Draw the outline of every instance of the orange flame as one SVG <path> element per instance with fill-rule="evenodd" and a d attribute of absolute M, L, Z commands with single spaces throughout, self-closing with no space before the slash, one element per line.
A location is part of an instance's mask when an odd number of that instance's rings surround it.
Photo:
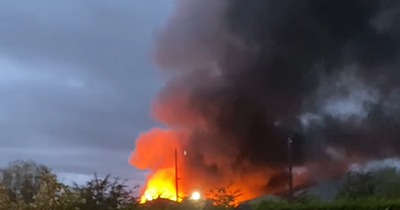
<path fill-rule="evenodd" d="M 176 201 L 175 178 L 175 166 L 174 153 L 175 149 L 180 149 L 179 138 L 183 137 L 182 133 L 169 129 L 154 128 L 154 129 L 140 135 L 136 141 L 136 147 L 129 160 L 130 163 L 138 168 L 143 170 L 145 169 L 150 170 L 150 174 L 148 175 L 146 183 L 142 188 L 142 194 L 140 202 L 142 203 L 159 198 L 170 199 Z M 178 198 L 182 196 L 182 193 L 179 193 Z"/>
<path fill-rule="evenodd" d="M 211 177 L 204 172 L 195 168 L 188 168 L 184 161 L 185 157 L 183 147 L 187 137 L 184 131 L 171 129 L 154 128 L 149 131 L 141 134 L 136 141 L 136 147 L 129 160 L 130 164 L 142 170 L 149 170 L 150 174 L 147 176 L 147 180 L 145 184 L 142 188 L 141 203 L 159 198 L 163 198 L 176 201 L 175 178 L 175 157 L 174 153 L 176 148 L 178 151 L 178 177 L 183 179 L 179 179 L 179 190 L 178 201 L 196 191 L 206 194 L 204 191 L 210 190 L 216 187 L 223 187 L 228 184 L 232 183 L 231 190 L 240 190 L 243 195 L 237 201 L 241 201 L 253 198 L 262 194 L 264 190 L 259 188 L 260 183 L 265 183 L 268 176 L 273 174 L 275 171 L 265 168 L 254 168 L 252 173 L 245 176 L 237 174 L 231 169 L 225 168 L 222 177 L 218 178 Z M 219 157 L 210 156 L 216 162 L 225 162 Z M 189 150 L 188 155 L 191 155 Z"/>
<path fill-rule="evenodd" d="M 199 148 L 194 148 L 202 153 L 202 162 L 201 166 L 191 163 L 188 159 L 193 158 L 191 151 L 187 151 L 187 156 L 185 156 L 185 148 L 190 150 L 189 141 L 189 137 L 193 132 L 204 124 L 202 118 L 191 110 L 189 101 L 187 94 L 179 94 L 163 94 L 162 97 L 158 97 L 153 106 L 153 113 L 154 117 L 168 125 L 173 127 L 173 129 L 154 128 L 146 132 L 140 134 L 135 143 L 135 150 L 130 154 L 129 163 L 139 169 L 150 171 L 145 184 L 141 190 L 141 203 L 159 198 L 176 200 L 175 177 L 175 150 L 178 151 L 178 163 L 179 190 L 178 201 L 194 192 L 198 192 L 203 195 L 206 195 L 208 190 L 214 189 L 216 187 L 225 187 L 230 184 L 233 191 L 240 190 L 242 196 L 237 199 L 239 202 L 265 194 L 265 186 L 270 182 L 269 177 L 276 175 L 277 171 L 267 167 L 255 167 L 250 164 L 246 165 L 238 165 L 231 167 L 233 163 L 232 157 L 222 156 L 214 150 L 225 149 L 225 147 L 221 146 L 198 144 Z M 218 173 L 210 175 L 209 170 L 203 167 L 216 167 Z M 240 168 L 246 168 L 246 173 L 240 172 Z M 182 93 L 183 88 L 177 88 L 179 93 Z M 241 164 L 247 164 L 244 160 Z"/>
<path fill-rule="evenodd" d="M 157 198 L 163 198 L 170 199 L 176 201 L 175 181 L 174 178 L 175 174 L 175 169 L 173 168 L 167 168 L 165 169 L 159 170 L 155 173 L 150 176 L 147 183 L 146 188 L 141 198 L 140 202 L 143 203 L 153 200 Z M 181 196 L 178 196 L 178 200 L 179 198 Z"/>

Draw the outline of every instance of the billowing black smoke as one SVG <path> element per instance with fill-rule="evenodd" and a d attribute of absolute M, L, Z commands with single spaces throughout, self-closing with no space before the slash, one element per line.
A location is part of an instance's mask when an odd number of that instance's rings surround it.
<path fill-rule="evenodd" d="M 359 154 L 371 156 L 380 155 L 382 147 L 389 145 L 398 149 L 400 145 L 397 122 L 393 119 L 393 113 L 385 115 L 383 108 L 384 96 L 398 87 L 397 62 L 399 45 L 395 26 L 400 22 L 393 21 L 392 25 L 380 30 L 379 27 L 392 19 L 378 21 L 385 8 L 390 8 L 392 13 L 400 8 L 394 1 L 358 0 L 339 0 L 281 1 L 235 0 L 230 2 L 227 10 L 226 19 L 229 30 L 257 49 L 252 61 L 242 66 L 238 65 L 234 66 L 224 65 L 220 66 L 225 77 L 229 78 L 232 84 L 225 96 L 226 100 L 219 101 L 221 107 L 233 107 L 232 113 L 222 112 L 217 117 L 213 116 L 212 121 L 218 121 L 219 131 L 227 132 L 231 129 L 238 132 L 234 136 L 241 136 L 240 140 L 243 144 L 242 156 L 250 158 L 252 162 L 265 160 L 269 162 L 278 163 L 285 161 L 285 142 L 278 138 L 275 123 L 281 120 L 291 122 L 285 126 L 290 130 L 294 130 L 297 119 L 305 111 L 316 111 L 314 107 L 319 105 L 310 101 L 322 82 L 321 77 L 333 78 L 339 74 L 352 74 L 345 66 L 356 65 L 356 78 L 375 88 L 383 98 L 372 104 L 360 103 L 361 106 L 371 106 L 360 125 L 353 127 L 335 116 L 321 116 L 318 129 L 309 129 L 320 134 L 317 138 L 312 138 L 307 131 L 301 130 L 303 139 L 316 143 L 324 140 L 329 144 L 353 150 Z M 298 145 L 297 150 L 304 150 L 296 160 L 301 161 L 308 154 L 303 145 Z M 225 63 L 238 59 L 230 56 L 231 51 L 227 48 Z M 329 94 L 335 95 L 339 90 L 333 90 Z M 345 104 L 337 109 L 347 109 Z M 345 97 L 350 93 L 338 93 Z M 308 105 L 303 103 L 309 98 Z M 237 101 L 228 101 L 234 97 Z M 394 13 L 392 18 L 398 18 Z"/>
<path fill-rule="evenodd" d="M 399 123 L 400 99 L 399 51 L 400 31 L 400 2 L 394 0 L 181 0 L 167 25 L 158 35 L 156 49 L 156 62 L 171 75 L 171 79 L 159 97 L 161 104 L 182 91 L 188 94 L 187 104 L 171 109 L 176 116 L 189 112 L 200 119 L 201 123 L 191 124 L 184 120 L 165 123 L 171 126 L 191 130 L 191 139 L 187 147 L 191 154 L 187 164 L 214 177 L 226 176 L 227 168 L 243 177 L 253 169 L 266 167 L 280 171 L 287 163 L 287 138 L 292 136 L 294 164 L 301 165 L 311 162 L 325 161 L 332 162 L 346 160 L 350 158 L 371 159 L 397 155 L 400 150 L 400 127 Z"/>

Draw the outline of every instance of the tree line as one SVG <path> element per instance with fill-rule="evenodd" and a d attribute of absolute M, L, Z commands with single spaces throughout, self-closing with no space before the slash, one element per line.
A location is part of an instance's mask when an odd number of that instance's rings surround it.
<path fill-rule="evenodd" d="M 138 205 L 137 200 L 133 195 L 133 192 L 136 187 L 131 188 L 126 185 L 126 180 L 122 180 L 118 178 L 113 178 L 109 175 L 104 178 L 99 178 L 95 173 L 93 178 L 82 185 L 74 184 L 69 186 L 59 181 L 56 174 L 52 173 L 50 169 L 46 166 L 38 164 L 32 161 L 25 161 L 18 160 L 9 163 L 7 167 L 0 169 L 0 210 L 81 210 L 123 210 L 134 209 Z"/>
<path fill-rule="evenodd" d="M 134 193 L 138 186 L 130 187 L 126 184 L 126 180 L 111 177 L 110 175 L 100 179 L 95 173 L 92 179 L 81 185 L 75 183 L 70 186 L 60 182 L 56 175 L 46 166 L 30 161 L 19 161 L 10 162 L 8 166 L 0 169 L 0 210 L 98 210 L 123 210 L 146 209 L 152 210 L 157 209 L 183 209 L 187 210 L 204 209 L 233 209 L 241 195 L 240 191 L 229 190 L 229 186 L 212 189 L 208 193 L 212 199 L 207 203 L 194 202 L 186 199 L 181 203 L 169 205 L 168 201 L 165 205 L 139 205 Z M 364 204 L 370 202 L 378 203 L 384 201 L 385 206 L 390 201 L 400 202 L 400 172 L 394 168 L 384 168 L 379 170 L 365 172 L 350 172 L 344 176 L 343 182 L 337 190 L 336 198 L 328 203 L 342 204 L 358 202 Z M 251 207 L 259 210 L 268 209 L 291 209 L 301 207 L 305 210 L 305 206 L 319 205 L 319 208 L 325 208 L 327 202 L 321 202 L 317 196 L 304 192 L 297 194 L 292 200 L 266 201 Z"/>

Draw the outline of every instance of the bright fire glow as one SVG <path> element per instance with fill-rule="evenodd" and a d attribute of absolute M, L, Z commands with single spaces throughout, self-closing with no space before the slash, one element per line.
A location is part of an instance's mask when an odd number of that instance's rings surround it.
<path fill-rule="evenodd" d="M 199 192 L 193 192 L 191 198 L 193 200 L 199 200 L 201 197 Z"/>
<path fill-rule="evenodd" d="M 176 201 L 176 195 L 174 179 L 174 168 L 172 167 L 173 168 L 169 168 L 157 171 L 156 173 L 152 175 L 150 179 L 148 180 L 146 188 L 141 198 L 141 203 L 145 203 L 146 201 L 150 201 L 155 199 L 160 198 L 170 199 Z"/>
<path fill-rule="evenodd" d="M 175 180 L 176 176 L 175 171 L 175 148 L 178 152 L 177 163 L 178 167 L 179 187 L 179 191 L 178 202 L 187 195 L 194 200 L 204 197 L 210 198 L 210 195 L 200 195 L 200 193 L 191 193 L 193 189 L 199 189 L 210 190 L 216 187 L 223 187 L 232 182 L 231 191 L 241 190 L 242 195 L 237 200 L 238 202 L 256 197 L 266 193 L 264 189 L 259 186 L 264 186 L 267 182 L 268 177 L 276 175 L 274 170 L 266 168 L 252 168 L 251 172 L 243 174 L 239 173 L 229 167 L 224 167 L 230 162 L 229 157 L 220 156 L 216 154 L 208 152 L 211 147 L 205 147 L 201 149 L 204 152 L 203 159 L 205 165 L 218 165 L 218 176 L 211 176 L 200 166 L 187 164 L 186 160 L 191 160 L 193 152 L 189 150 L 186 152 L 186 146 L 190 139 L 191 134 L 191 130 L 186 127 L 183 129 L 168 129 L 156 127 L 146 132 L 140 134 L 135 143 L 135 149 L 130 156 L 129 163 L 137 168 L 141 170 L 148 170 L 149 174 L 146 178 L 146 183 L 142 185 L 140 202 L 143 203 L 160 198 L 168 199 L 176 201 L 176 197 Z M 298 175 L 294 176 L 294 186 L 299 183 L 297 179 Z M 185 116 L 185 122 L 190 123 L 190 116 Z M 271 193 L 275 190 L 279 189 L 271 189 Z"/>
<path fill-rule="evenodd" d="M 154 128 L 147 132 L 141 134 L 136 141 L 136 147 L 129 160 L 130 164 L 131 164 L 142 170 L 149 170 L 150 174 L 146 178 L 146 182 L 142 189 L 140 202 L 143 203 L 159 198 L 170 199 L 176 201 L 175 178 L 175 171 L 174 150 L 177 149 L 181 151 L 178 143 L 179 135 L 175 130 L 158 128 Z M 184 194 L 180 194 L 178 199 L 180 201 Z M 180 189 L 181 192 L 184 189 Z"/>

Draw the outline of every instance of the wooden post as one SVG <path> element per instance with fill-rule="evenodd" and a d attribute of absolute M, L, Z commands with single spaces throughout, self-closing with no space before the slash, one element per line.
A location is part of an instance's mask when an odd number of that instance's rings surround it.
<path fill-rule="evenodd" d="M 179 202 L 179 196 L 178 181 L 179 180 L 178 175 L 178 156 L 177 149 L 175 149 L 175 185 L 176 197 L 176 201 Z"/>
<path fill-rule="evenodd" d="M 289 136 L 287 144 L 288 154 L 288 177 L 289 195 L 289 199 L 292 199 L 293 197 L 294 192 L 293 191 L 293 183 L 292 164 L 292 140 Z"/>

